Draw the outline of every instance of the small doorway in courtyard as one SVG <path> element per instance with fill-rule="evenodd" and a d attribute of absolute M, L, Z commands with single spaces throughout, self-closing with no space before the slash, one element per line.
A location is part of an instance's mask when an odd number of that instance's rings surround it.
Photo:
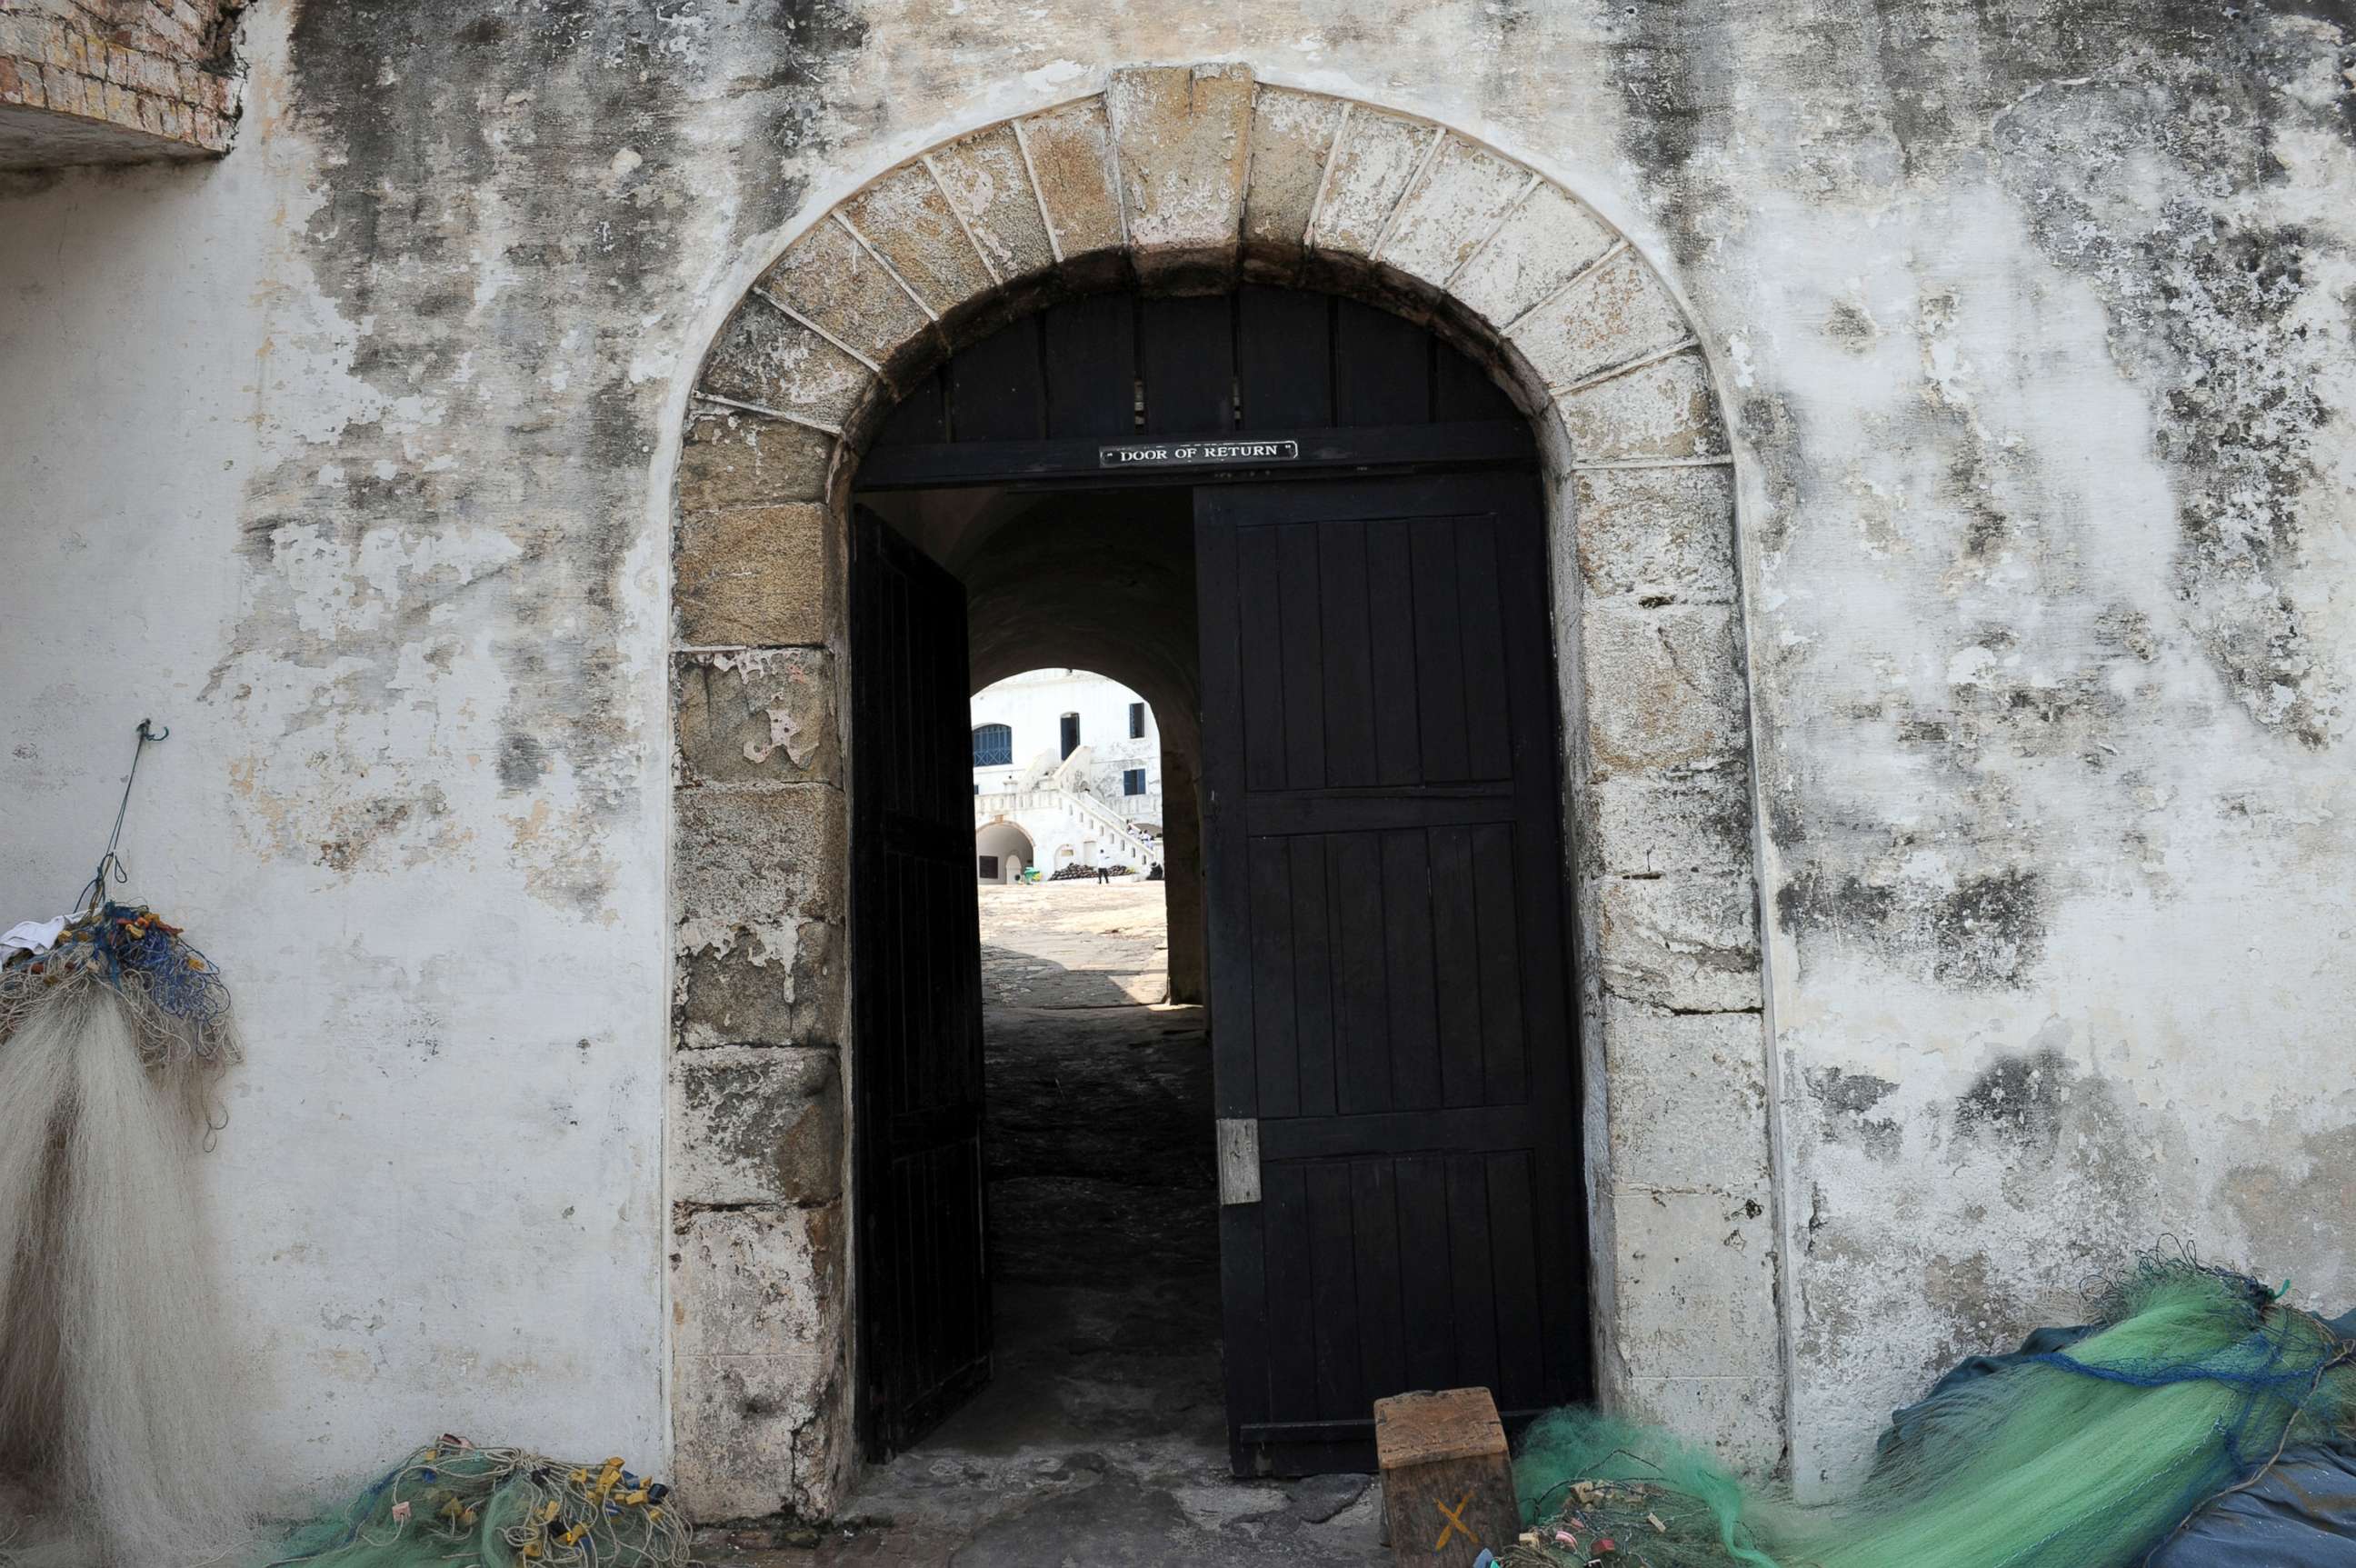
<path fill-rule="evenodd" d="M 1128 1453 L 1132 1486 L 1371 1469 L 1371 1401 L 1408 1388 L 1487 1385 L 1510 1421 L 1588 1393 L 1584 1238 L 1546 546 L 1530 429 L 1480 369 L 1414 323 L 1325 295 L 1253 287 L 1197 297 L 1090 296 L 1050 307 L 964 349 L 906 393 L 861 467 L 851 553 L 852 921 L 861 1426 L 882 1507 L 906 1510 L 941 1472 L 1060 1465 Z M 1120 842 L 1118 806 L 1055 832 L 1021 798 L 1089 773 L 1097 800 L 1143 780 L 1093 766 L 1087 704 L 1039 691 L 1031 732 L 975 693 L 1089 671 L 1128 690 L 1108 738 L 1153 736 L 1159 800 L 1149 841 Z"/>

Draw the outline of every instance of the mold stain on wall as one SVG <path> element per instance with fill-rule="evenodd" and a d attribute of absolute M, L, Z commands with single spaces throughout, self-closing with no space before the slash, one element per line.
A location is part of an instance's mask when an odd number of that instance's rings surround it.
<path fill-rule="evenodd" d="M 649 725 L 640 683 L 660 644 L 663 609 L 651 600 L 643 487 L 682 328 L 734 236 L 773 226 L 799 203 L 805 163 L 827 145 L 824 84 L 833 57 L 861 46 L 862 25 L 832 4 L 571 4 L 304 5 L 295 13 L 286 69 L 288 127 L 316 140 L 320 163 L 297 241 L 322 299 L 345 412 L 254 479 L 243 534 L 250 596 L 209 693 L 243 711 L 264 745 L 241 780 L 257 846 L 348 876 L 457 854 L 513 865 L 532 897 L 584 919 L 611 921 L 616 836 L 637 825 Z"/>

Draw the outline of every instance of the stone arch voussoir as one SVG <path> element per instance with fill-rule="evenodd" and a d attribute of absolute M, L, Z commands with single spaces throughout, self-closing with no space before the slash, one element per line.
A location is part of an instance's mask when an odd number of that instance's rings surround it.
<path fill-rule="evenodd" d="M 700 369 L 679 454 L 674 553 L 675 1021 L 669 1149 L 676 1468 L 703 1516 L 834 1512 L 854 1471 L 842 1079 L 848 1015 L 846 749 L 840 729 L 846 504 L 858 452 L 899 392 L 956 347 L 1060 296 L 1119 286 L 1190 293 L 1259 279 L 1348 294 L 1426 322 L 1493 368 L 1537 427 L 1547 470 L 1587 1081 L 1594 1302 L 1602 1394 L 1764 1468 L 1777 1458 L 1785 1408 L 1752 837 L 1753 811 L 1730 446 L 1704 350 L 1678 300 L 1629 241 L 1559 185 L 1501 151 L 1427 117 L 1258 80 L 1243 64 L 1118 70 L 1100 91 L 963 133 L 879 175 L 800 231 L 731 312 Z"/>

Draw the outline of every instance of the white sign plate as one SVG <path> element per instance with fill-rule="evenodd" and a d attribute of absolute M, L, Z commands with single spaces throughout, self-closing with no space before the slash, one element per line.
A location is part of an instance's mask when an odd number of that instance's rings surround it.
<path fill-rule="evenodd" d="M 1297 440 L 1236 440 L 1108 445 L 1099 447 L 1099 467 L 1110 469 L 1158 467 L 1197 467 L 1297 461 L 1300 456 Z"/>

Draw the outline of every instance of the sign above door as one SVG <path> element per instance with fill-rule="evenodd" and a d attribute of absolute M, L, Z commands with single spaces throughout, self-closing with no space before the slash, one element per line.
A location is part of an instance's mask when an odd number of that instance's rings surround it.
<path fill-rule="evenodd" d="M 1108 445 L 1098 447 L 1098 467 L 1114 469 L 1152 467 L 1198 467 L 1248 463 L 1299 461 L 1301 454 L 1298 440 L 1242 439 L 1217 441 L 1169 442 Z"/>

